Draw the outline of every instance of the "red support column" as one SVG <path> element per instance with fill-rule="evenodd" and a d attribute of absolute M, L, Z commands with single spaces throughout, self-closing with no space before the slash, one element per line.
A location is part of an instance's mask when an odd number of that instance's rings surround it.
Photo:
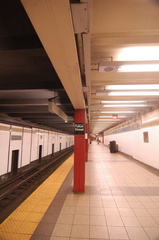
<path fill-rule="evenodd" d="M 80 110 L 75 110 L 75 126 L 74 145 L 74 192 L 85 192 L 85 154 L 86 149 L 85 138 L 85 111 L 84 109 Z"/>
<path fill-rule="evenodd" d="M 104 135 L 102 135 L 102 142 L 104 145 Z"/>

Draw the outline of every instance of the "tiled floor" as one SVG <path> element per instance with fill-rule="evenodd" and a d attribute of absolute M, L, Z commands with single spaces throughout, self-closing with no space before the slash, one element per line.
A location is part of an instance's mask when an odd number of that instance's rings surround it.
<path fill-rule="evenodd" d="M 159 240 L 159 177 L 154 173 L 143 166 L 117 153 L 110 155 L 108 148 L 101 144 L 97 145 L 94 141 L 89 147 L 89 159 L 86 165 L 86 189 L 85 193 L 75 194 L 72 190 L 72 169 L 51 204 L 44 199 L 45 192 L 39 193 L 42 199 L 40 201 L 42 205 L 50 204 L 42 220 L 41 213 L 38 207 L 34 207 L 34 212 L 37 215 L 28 215 L 24 212 L 24 219 L 32 219 L 32 224 L 35 224 L 36 219 L 40 219 L 39 224 L 34 233 L 30 233 L 32 237 L 27 238 L 27 227 L 24 231 L 24 237 L 20 238 L 12 238 L 14 240 L 29 240 L 27 239 L 36 240 L 121 240 L 125 239 L 136 240 Z M 17 221 L 13 228 L 17 229 L 19 218 L 17 214 Z M 0 238 L 0 240 L 10 240 L 11 238 Z M 27 204 L 28 208 L 32 208 L 32 205 Z M 45 210 L 41 208 L 42 213 Z M 53 189 L 53 185 L 50 181 L 51 185 Z M 6 227 L 9 229 L 9 225 Z"/>
<path fill-rule="evenodd" d="M 94 141 L 89 148 L 89 160 L 86 164 L 86 192 L 83 194 L 75 194 L 70 191 L 67 195 L 54 228 L 51 234 L 50 240 L 86 240 L 90 239 L 95 240 L 109 239 L 114 240 L 121 240 L 125 239 L 138 240 L 159 240 L 159 177 L 141 165 L 119 154 L 110 154 L 108 149 L 102 145 L 97 145 Z"/>

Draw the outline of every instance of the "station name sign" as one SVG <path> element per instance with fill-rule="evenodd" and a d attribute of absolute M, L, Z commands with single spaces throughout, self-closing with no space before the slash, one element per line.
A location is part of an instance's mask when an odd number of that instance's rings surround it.
<path fill-rule="evenodd" d="M 22 136 L 18 135 L 12 135 L 11 138 L 11 140 L 22 140 Z"/>
<path fill-rule="evenodd" d="M 74 134 L 77 135 L 84 135 L 85 125 L 84 123 L 75 123 L 75 127 L 74 131 L 75 129 Z"/>

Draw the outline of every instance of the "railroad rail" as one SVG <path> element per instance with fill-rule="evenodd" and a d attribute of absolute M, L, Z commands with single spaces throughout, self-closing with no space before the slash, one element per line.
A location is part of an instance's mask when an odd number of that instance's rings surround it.
<path fill-rule="evenodd" d="M 1 184 L 0 185 L 0 213 L 1 211 L 0 218 L 0 223 L 5 220 L 6 217 L 13 212 L 14 209 L 18 207 L 20 203 L 24 201 L 44 180 L 60 166 L 73 152 L 73 147 L 69 147 L 71 148 L 66 149 L 54 154 L 52 157 L 51 155 L 44 161 L 42 161 L 38 164 L 37 164 L 26 171 L 22 172 Z"/>

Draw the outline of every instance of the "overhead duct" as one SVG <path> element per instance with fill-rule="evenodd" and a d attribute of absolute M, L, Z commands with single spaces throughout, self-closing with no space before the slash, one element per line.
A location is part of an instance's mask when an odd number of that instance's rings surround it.
<path fill-rule="evenodd" d="M 68 122 L 68 117 L 55 103 L 51 101 L 48 101 L 48 108 L 49 112 L 54 113 L 58 115 L 60 117 L 66 122 Z"/>

